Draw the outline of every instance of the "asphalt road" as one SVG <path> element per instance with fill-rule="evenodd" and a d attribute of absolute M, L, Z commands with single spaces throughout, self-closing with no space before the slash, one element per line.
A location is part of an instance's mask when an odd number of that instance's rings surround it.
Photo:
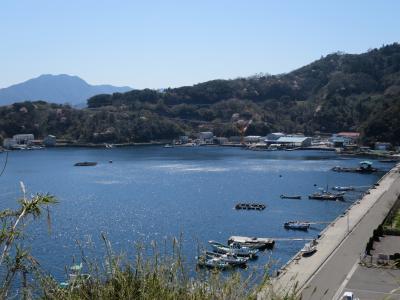
<path fill-rule="evenodd" d="M 385 186 L 381 184 L 381 188 L 388 189 L 376 202 L 369 210 L 335 251 L 328 259 L 323 266 L 319 269 L 305 286 L 301 293 L 303 299 L 332 299 L 338 291 L 345 280 L 347 275 L 351 270 L 365 250 L 366 243 L 372 235 L 373 230 L 381 224 L 398 197 L 400 192 L 400 179 L 398 178 L 389 186 Z M 397 173 L 392 175 L 399 177 Z M 339 297 L 343 294 L 339 291 Z"/>

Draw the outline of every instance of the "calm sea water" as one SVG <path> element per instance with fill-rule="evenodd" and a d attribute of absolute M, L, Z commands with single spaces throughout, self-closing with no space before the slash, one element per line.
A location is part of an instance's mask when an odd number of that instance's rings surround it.
<path fill-rule="evenodd" d="M 35 151 L 15 151 L 10 154 L 6 171 L 0 179 L 0 208 L 15 207 L 16 200 L 21 196 L 19 182 L 23 180 L 29 193 L 46 192 L 56 195 L 61 203 L 51 208 L 51 232 L 49 232 L 45 220 L 30 223 L 26 242 L 43 267 L 60 280 L 65 280 L 64 266 L 72 264 L 73 256 L 80 257 L 80 246 L 88 255 L 100 258 L 104 256 L 104 248 L 100 238 L 102 231 L 108 235 L 115 250 L 124 252 L 133 257 L 135 241 L 149 245 L 152 240 L 162 244 L 165 239 L 182 236 L 183 253 L 192 268 L 199 248 L 207 246 L 207 241 L 211 239 L 224 242 L 232 235 L 239 235 L 280 238 L 315 238 L 326 225 L 316 225 L 307 232 L 286 231 L 282 224 L 289 220 L 332 221 L 359 197 L 359 192 L 349 192 L 344 202 L 308 200 L 307 195 L 317 190 L 316 186 L 353 185 L 364 191 L 382 176 L 383 172 L 370 175 L 331 172 L 332 166 L 355 166 L 363 159 L 340 157 L 331 152 L 301 151 L 253 152 L 235 148 L 207 147 L 165 149 L 159 146 L 105 149 L 67 148 Z M 272 252 L 263 254 L 249 268 L 262 270 L 265 264 L 273 258 L 277 268 L 292 257 L 304 245 L 303 241 L 280 241 Z M 263 211 L 234 211 L 234 204 L 241 202 L 264 202 L 268 208 Z M 74 163 L 79 161 L 97 161 L 98 165 L 94 167 L 73 167 Z M 298 194 L 303 196 L 303 200 L 291 200 L 279 199 L 281 194 Z M 386 171 L 392 166 L 375 162 L 375 166 Z M 1 162 L 5 157 L 4 152 L 0 157 Z"/>

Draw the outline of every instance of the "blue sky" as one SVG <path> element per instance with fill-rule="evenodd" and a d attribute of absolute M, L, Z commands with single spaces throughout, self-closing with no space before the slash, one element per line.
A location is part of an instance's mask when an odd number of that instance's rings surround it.
<path fill-rule="evenodd" d="M 277 1 L 173 0 L 156 1 L 90 0 L 1 0 L 0 8 L 0 88 L 43 74 L 56 74 L 65 73 L 79 76 L 93 84 L 108 83 L 118 85 L 128 85 L 138 88 L 161 88 L 187 85 L 218 78 L 228 79 L 263 72 L 274 74 L 288 72 L 330 53 L 340 50 L 349 53 L 358 53 L 400 40 L 400 1 L 348 1 L 343 0 L 327 1 L 319 0 L 289 1 L 281 0 Z"/>

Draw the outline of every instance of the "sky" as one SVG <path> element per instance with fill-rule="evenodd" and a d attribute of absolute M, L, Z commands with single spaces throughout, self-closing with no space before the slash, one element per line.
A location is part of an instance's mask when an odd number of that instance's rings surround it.
<path fill-rule="evenodd" d="M 213 79 L 227 79 L 263 73 L 276 74 L 289 72 L 333 52 L 360 53 L 400 40 L 400 1 L 344 0 L 327 1 L 321 0 L 288 1 L 250 0 L 246 1 L 224 0 L 144 0 L 140 1 L 130 0 L 0 0 L 0 88 L 44 74 L 69 74 L 79 76 L 92 84 L 109 84 L 142 88 L 163 88 L 190 85 Z"/>

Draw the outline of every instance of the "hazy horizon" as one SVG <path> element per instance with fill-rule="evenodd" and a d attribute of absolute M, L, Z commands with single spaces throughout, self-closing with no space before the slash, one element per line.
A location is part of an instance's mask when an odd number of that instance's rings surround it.
<path fill-rule="evenodd" d="M 91 84 L 106 84 L 154 89 L 190 85 L 214 79 L 226 79 L 250 76 L 259 72 L 274 74 L 287 73 L 333 52 L 360 53 L 388 44 L 398 42 L 400 23 L 397 13 L 400 8 L 400 2 L 390 1 L 375 3 L 338 1 L 330 3 L 319 3 L 256 1 L 249 3 L 240 3 L 204 1 L 200 3 L 151 1 L 144 3 L 135 3 L 128 1 L 113 3 L 90 0 L 83 2 L 76 1 L 58 2 L 43 0 L 32 2 L 27 0 L 17 1 L 5 0 L 0 5 L 0 30 L 3 46 L 1 53 L 0 67 L 4 75 L 0 79 L 0 89 L 46 74 L 66 74 L 78 76 Z"/>

